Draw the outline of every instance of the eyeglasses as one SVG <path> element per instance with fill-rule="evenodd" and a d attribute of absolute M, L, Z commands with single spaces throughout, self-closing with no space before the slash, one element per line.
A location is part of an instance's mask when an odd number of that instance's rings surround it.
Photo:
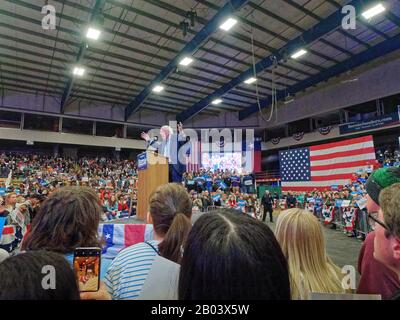
<path fill-rule="evenodd" d="M 383 222 L 378 219 L 377 216 L 379 214 L 375 213 L 369 213 L 368 215 L 369 219 L 373 221 L 373 222 L 378 224 L 385 229 L 389 231 L 389 229 L 387 225 Z M 373 224 L 372 226 L 374 227 Z"/>

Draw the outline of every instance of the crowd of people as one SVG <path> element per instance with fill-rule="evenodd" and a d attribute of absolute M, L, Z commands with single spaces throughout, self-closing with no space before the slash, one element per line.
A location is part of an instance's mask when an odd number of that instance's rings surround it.
<path fill-rule="evenodd" d="M 135 214 L 137 201 L 137 170 L 135 162 L 127 160 L 119 161 L 103 158 L 83 158 L 76 160 L 65 158 L 56 158 L 49 156 L 13 153 L 13 154 L 0 154 L 0 176 L 3 180 L 0 184 L 0 196 L 7 194 L 9 198 L 1 199 L 3 207 L 0 207 L 0 215 L 4 208 L 9 211 L 15 209 L 18 205 L 32 198 L 43 200 L 51 193 L 62 187 L 69 186 L 87 186 L 96 191 L 102 202 L 103 214 L 101 220 L 105 221 Z M 9 202 L 11 193 L 17 197 L 16 201 Z"/>
<path fill-rule="evenodd" d="M 313 299 L 313 294 L 342 294 L 346 293 L 379 294 L 384 299 L 400 299 L 400 167 L 381 168 L 367 176 L 359 177 L 341 190 L 315 191 L 308 194 L 286 194 L 286 207 L 279 214 L 273 231 L 263 222 L 247 214 L 237 203 L 243 195 L 255 195 L 242 188 L 244 176 L 223 172 L 214 173 L 203 171 L 197 174 L 187 173 L 183 184 L 171 183 L 159 186 L 150 196 L 148 220 L 154 230 L 152 240 L 134 244 L 117 253 L 114 259 L 101 258 L 100 287 L 98 291 L 80 293 L 72 268 L 74 249 L 84 247 L 103 247 L 105 240 L 99 234 L 99 226 L 104 216 L 104 193 L 123 193 L 130 194 L 134 188 L 135 164 L 127 161 L 124 168 L 118 163 L 103 159 L 77 161 L 83 166 L 74 166 L 74 160 L 14 157 L 3 159 L 1 167 L 4 176 L 22 180 L 18 187 L 10 188 L 9 181 L 4 182 L 6 190 L 1 216 L 20 227 L 11 249 L 0 250 L 0 273 L 8 277 L 0 276 L 0 299 L 78 299 L 119 300 L 152 298 L 190 300 L 194 299 L 299 300 Z M 357 289 L 343 284 L 345 275 L 327 254 L 322 227 L 317 215 L 311 214 L 306 205 L 319 196 L 326 205 L 339 198 L 356 201 L 357 196 L 365 197 L 368 216 L 374 231 L 368 234 L 360 253 L 358 268 L 361 276 Z M 41 267 L 50 264 L 56 269 L 57 285 L 55 290 L 43 290 Z M 265 209 L 273 206 L 273 194 L 266 193 L 261 202 Z M 194 217 L 195 207 L 208 208 Z M 191 180 L 196 181 L 195 188 L 191 187 Z"/>
<path fill-rule="evenodd" d="M 163 259 L 176 266 L 176 282 L 173 286 L 175 299 L 187 300 L 198 299 L 236 299 L 297 300 L 312 299 L 314 293 L 320 294 L 357 292 L 364 294 L 379 294 L 386 299 L 399 299 L 400 279 L 400 168 L 382 168 L 373 173 L 365 185 L 367 196 L 367 209 L 375 230 L 365 242 L 360 254 L 359 266 L 361 275 L 360 283 L 357 289 L 343 285 L 345 275 L 326 253 L 325 240 L 319 220 L 303 208 L 293 208 L 282 211 L 278 217 L 274 233 L 267 225 L 236 210 L 224 208 L 202 214 L 196 221 L 192 222 L 192 202 L 189 194 L 182 185 L 174 183 L 159 186 L 149 199 L 149 220 L 154 230 L 153 240 L 133 245 L 119 252 L 113 261 L 102 261 L 100 291 L 79 294 L 76 282 L 71 271 L 71 255 L 76 247 L 102 246 L 97 230 L 102 212 L 100 200 L 93 189 L 85 187 L 66 187 L 52 193 L 42 204 L 32 222 L 31 229 L 22 244 L 22 253 L 6 258 L 0 265 L 0 272 L 8 277 L 0 277 L 0 299 L 141 299 L 143 292 L 153 292 L 149 284 L 156 271 L 158 280 L 157 297 L 169 297 L 170 288 L 163 293 L 160 283 L 164 277 L 169 278 L 172 269 L 155 268 Z M 44 290 L 40 286 L 39 267 L 51 261 L 61 276 L 56 290 Z M 27 270 L 20 275 L 16 270 Z"/>
<path fill-rule="evenodd" d="M 389 146 L 381 148 L 376 152 L 376 157 L 378 161 L 382 166 L 386 167 L 395 166 L 399 166 L 400 164 L 400 150 L 398 149 L 394 149 L 393 146 L 389 145 Z"/>
<path fill-rule="evenodd" d="M 260 209 L 260 203 L 256 191 L 254 174 L 248 173 L 239 173 L 234 170 L 213 170 L 202 169 L 198 172 L 187 172 L 183 174 L 183 184 L 192 198 L 193 210 L 204 212 L 217 208 L 226 208 L 237 209 L 246 214 L 257 215 Z"/>

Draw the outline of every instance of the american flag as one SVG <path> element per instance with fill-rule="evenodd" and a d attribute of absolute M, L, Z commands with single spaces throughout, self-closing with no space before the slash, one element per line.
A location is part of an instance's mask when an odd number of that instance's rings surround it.
<path fill-rule="evenodd" d="M 349 184 L 353 174 L 360 170 L 375 164 L 376 162 L 374 145 L 372 135 L 363 137 L 325 144 L 308 147 L 282 151 L 279 152 L 280 170 L 283 191 L 310 191 L 317 189 L 322 191 L 326 190 L 330 190 L 332 185 L 343 186 Z"/>
<path fill-rule="evenodd" d="M 189 172 L 196 172 L 200 171 L 201 163 L 201 142 L 199 141 L 190 141 L 190 147 L 187 152 L 186 163 L 186 171 Z"/>

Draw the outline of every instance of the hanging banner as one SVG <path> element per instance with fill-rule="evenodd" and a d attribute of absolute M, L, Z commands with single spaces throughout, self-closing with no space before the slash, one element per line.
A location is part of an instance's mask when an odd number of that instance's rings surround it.
<path fill-rule="evenodd" d="M 304 132 L 299 132 L 301 133 L 297 133 L 293 135 L 293 137 L 296 141 L 300 141 L 303 137 L 304 136 Z"/>
<path fill-rule="evenodd" d="M 400 118 L 399 112 L 393 113 L 388 114 L 378 117 L 374 120 L 367 121 L 353 122 L 341 125 L 339 125 L 339 130 L 340 134 L 346 134 L 361 131 L 379 128 L 394 125 L 399 123 L 399 116 Z"/>
<path fill-rule="evenodd" d="M 280 140 L 280 137 L 275 138 L 271 139 L 272 144 L 276 145 L 279 144 Z"/>
<path fill-rule="evenodd" d="M 318 130 L 321 135 L 326 135 L 330 133 L 332 127 L 330 126 L 326 126 L 328 127 L 322 127 L 318 129 Z"/>

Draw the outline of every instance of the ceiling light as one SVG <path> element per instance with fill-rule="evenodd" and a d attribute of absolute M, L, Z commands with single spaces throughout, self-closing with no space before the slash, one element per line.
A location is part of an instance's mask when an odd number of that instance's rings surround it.
<path fill-rule="evenodd" d="M 160 85 L 156 85 L 152 90 L 154 92 L 158 93 L 164 90 L 164 87 Z"/>
<path fill-rule="evenodd" d="M 256 80 L 257 82 L 257 79 L 253 77 L 250 78 L 244 81 L 245 84 L 250 84 L 255 82 Z"/>
<path fill-rule="evenodd" d="M 214 105 L 217 105 L 223 102 L 222 101 L 221 99 L 216 99 L 212 101 L 213 106 Z"/>
<path fill-rule="evenodd" d="M 180 65 L 187 66 L 193 62 L 193 59 L 189 57 L 184 57 L 179 63 Z"/>
<path fill-rule="evenodd" d="M 288 104 L 294 101 L 294 97 L 292 95 L 288 94 L 287 94 L 284 99 L 283 103 L 286 104 Z"/>
<path fill-rule="evenodd" d="M 89 27 L 86 34 L 86 37 L 90 39 L 97 40 L 99 39 L 101 32 L 100 30 L 95 28 Z"/>
<path fill-rule="evenodd" d="M 74 67 L 73 71 L 73 75 L 79 76 L 83 76 L 85 72 L 85 69 L 81 67 Z"/>
<path fill-rule="evenodd" d="M 302 49 L 300 49 L 291 56 L 292 59 L 297 59 L 302 56 L 306 54 L 307 52 L 306 50 Z"/>
<path fill-rule="evenodd" d="M 221 24 L 219 28 L 226 31 L 230 30 L 237 22 L 237 20 L 233 18 L 229 18 L 222 24 Z"/>
<path fill-rule="evenodd" d="M 365 19 L 369 19 L 385 11 L 387 9 L 380 3 L 373 7 L 363 12 L 362 15 Z"/>

